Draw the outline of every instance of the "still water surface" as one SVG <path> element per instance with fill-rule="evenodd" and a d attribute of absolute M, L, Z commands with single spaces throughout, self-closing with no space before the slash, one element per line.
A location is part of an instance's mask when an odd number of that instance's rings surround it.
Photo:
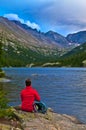
<path fill-rule="evenodd" d="M 10 100 L 10 105 L 17 105 L 21 103 L 20 100 L 20 95 L 19 97 L 20 92 L 25 86 L 25 79 L 30 78 L 31 78 L 32 82 L 32 86 L 37 89 L 41 96 L 41 100 L 46 103 L 47 106 L 53 108 L 54 111 L 59 113 L 63 113 L 76 116 L 77 117 L 83 122 L 86 123 L 86 68 L 3 68 L 6 73 L 6 74 L 11 80 L 11 81 L 6 83 L 2 83 L 4 88 L 8 91 L 8 96 Z"/>

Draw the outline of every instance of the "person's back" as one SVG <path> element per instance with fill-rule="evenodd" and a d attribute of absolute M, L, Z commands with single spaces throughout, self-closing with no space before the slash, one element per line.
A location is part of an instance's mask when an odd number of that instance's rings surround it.
<path fill-rule="evenodd" d="M 26 88 L 21 91 L 21 102 L 22 100 L 21 108 L 23 111 L 27 111 L 31 112 L 34 111 L 34 106 L 33 105 L 34 101 L 40 101 L 40 97 L 38 93 L 35 89 L 32 88 L 30 79 L 28 79 L 24 82 L 26 83 Z"/>

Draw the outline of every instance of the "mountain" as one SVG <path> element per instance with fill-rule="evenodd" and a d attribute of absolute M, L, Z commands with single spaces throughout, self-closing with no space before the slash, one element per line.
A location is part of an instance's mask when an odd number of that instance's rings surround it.
<path fill-rule="evenodd" d="M 59 62 L 60 64 L 60 66 L 64 66 L 73 67 L 84 67 L 82 66 L 86 67 L 86 41 L 85 43 L 75 48 L 60 58 Z"/>
<path fill-rule="evenodd" d="M 86 51 L 86 44 L 82 44 L 84 40 L 85 42 L 85 36 L 86 32 L 84 31 L 76 33 L 76 35 L 74 34 L 70 34 L 66 37 L 63 36 L 55 32 L 51 31 L 44 33 L 41 32 L 31 28 L 26 25 L 21 23 L 18 21 L 11 21 L 6 18 L 2 17 L 0 17 L 0 42 L 1 46 L 0 49 L 2 49 L 2 58 L 0 55 L 0 62 L 2 65 L 3 66 L 39 66 L 48 63 L 56 63 L 55 65 L 59 64 L 57 62 L 60 57 L 64 58 L 62 60 L 66 58 L 72 57 L 71 59 L 76 57 L 76 55 L 83 55 L 84 58 L 85 56 Z M 83 45 L 79 47 L 75 48 L 75 44 L 79 45 L 77 44 L 79 43 Z M 71 60 L 71 64 L 72 62 L 74 60 Z M 76 39 L 78 40 L 74 40 L 74 38 Z M 86 59 L 85 57 L 84 59 L 82 60 Z M 79 40 L 82 39 L 81 41 Z M 3 43 L 3 47 L 2 45 Z M 74 36 L 76 37 L 73 37 Z M 76 49 L 73 49 L 74 48 Z M 70 51 L 71 50 L 73 51 Z M 83 53 L 85 54 L 82 54 Z M 76 60 L 77 62 L 77 59 Z"/>
<path fill-rule="evenodd" d="M 67 53 L 63 56 L 64 58 L 64 56 L 68 57 L 75 54 L 78 54 L 86 52 L 86 42 L 84 43 L 79 46 L 78 46 Z"/>
<path fill-rule="evenodd" d="M 41 40 L 34 36 L 29 32 L 25 29 L 23 27 L 19 26 L 13 22 L 8 20 L 8 19 L 1 17 L 0 18 L 0 28 L 2 28 L 4 32 L 5 31 L 7 33 L 7 37 L 12 39 L 16 39 L 22 43 L 26 46 L 30 45 L 28 46 L 34 46 L 38 47 L 43 46 L 44 47 L 48 46 L 48 47 L 52 48 L 56 47 L 56 44 L 54 42 L 50 43 L 52 42 L 48 39 L 49 40 L 43 39 L 41 39 Z"/>
<path fill-rule="evenodd" d="M 67 35 L 66 39 L 70 42 L 73 43 L 75 43 L 82 44 L 86 42 L 86 31 L 82 31 L 72 34 Z"/>
<path fill-rule="evenodd" d="M 19 23 L 21 22 L 15 21 L 11 21 L 6 18 L 2 17 L 0 17 L 0 37 L 1 41 L 3 44 L 3 55 L 2 64 L 8 66 L 29 66 L 31 64 L 40 64 L 44 63 L 48 61 L 52 61 L 56 60 L 59 56 L 65 53 L 65 51 L 64 47 L 62 47 L 54 41 L 53 41 L 47 37 L 42 33 L 41 33 L 36 30 L 31 29 L 31 28 L 24 24 Z"/>
<path fill-rule="evenodd" d="M 25 24 L 23 24 L 18 21 L 13 20 L 13 22 L 24 29 L 29 33 L 35 37 L 37 39 L 42 42 L 49 43 L 47 44 L 55 45 L 61 48 L 68 47 L 69 46 L 68 42 L 69 43 L 64 36 L 61 35 L 55 32 L 51 31 L 47 32 L 48 33 L 43 33 L 39 31 L 38 31 L 35 29 L 33 29 L 29 27 Z"/>
<path fill-rule="evenodd" d="M 45 33 L 46 36 L 53 41 L 59 44 L 63 47 L 69 47 L 69 43 L 67 39 L 63 36 L 53 31 L 47 31 L 49 32 Z"/>

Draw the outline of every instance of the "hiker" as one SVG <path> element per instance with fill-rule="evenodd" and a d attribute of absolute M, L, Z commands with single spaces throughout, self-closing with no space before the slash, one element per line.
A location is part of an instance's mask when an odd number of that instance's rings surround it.
<path fill-rule="evenodd" d="M 28 112 L 39 112 L 45 114 L 47 112 L 47 108 L 45 104 L 44 103 L 40 101 L 40 96 L 38 92 L 33 88 L 31 84 L 31 80 L 29 79 L 28 78 L 25 82 L 26 86 L 21 92 L 20 94 L 21 100 L 21 105 L 13 107 L 17 110 L 22 110 Z"/>
<path fill-rule="evenodd" d="M 40 103 L 40 96 L 37 91 L 33 88 L 31 84 L 31 80 L 29 79 L 28 78 L 25 82 L 26 86 L 21 92 L 20 94 L 21 98 L 21 103 L 22 101 L 21 106 L 21 110 L 30 112 L 34 112 L 34 103 L 35 101 L 39 101 Z"/>

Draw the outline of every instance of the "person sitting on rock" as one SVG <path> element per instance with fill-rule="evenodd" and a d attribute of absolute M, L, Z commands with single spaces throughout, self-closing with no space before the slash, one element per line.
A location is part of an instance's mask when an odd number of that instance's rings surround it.
<path fill-rule="evenodd" d="M 20 95 L 22 104 L 21 102 L 21 110 L 29 112 L 34 112 L 35 110 L 34 109 L 34 105 L 33 105 L 35 101 L 41 102 L 40 101 L 40 96 L 38 92 L 33 88 L 31 84 L 31 80 L 29 79 L 28 78 L 25 82 L 26 86 L 21 92 Z"/>
<path fill-rule="evenodd" d="M 22 105 L 16 106 L 13 107 L 17 110 L 20 110 L 28 112 L 37 112 L 45 114 L 47 111 L 47 106 L 45 105 L 46 104 L 40 101 L 40 96 L 38 92 L 33 88 L 31 84 L 31 80 L 29 79 L 28 78 L 25 82 L 26 86 L 20 93 L 21 100 L 21 104 Z"/>

